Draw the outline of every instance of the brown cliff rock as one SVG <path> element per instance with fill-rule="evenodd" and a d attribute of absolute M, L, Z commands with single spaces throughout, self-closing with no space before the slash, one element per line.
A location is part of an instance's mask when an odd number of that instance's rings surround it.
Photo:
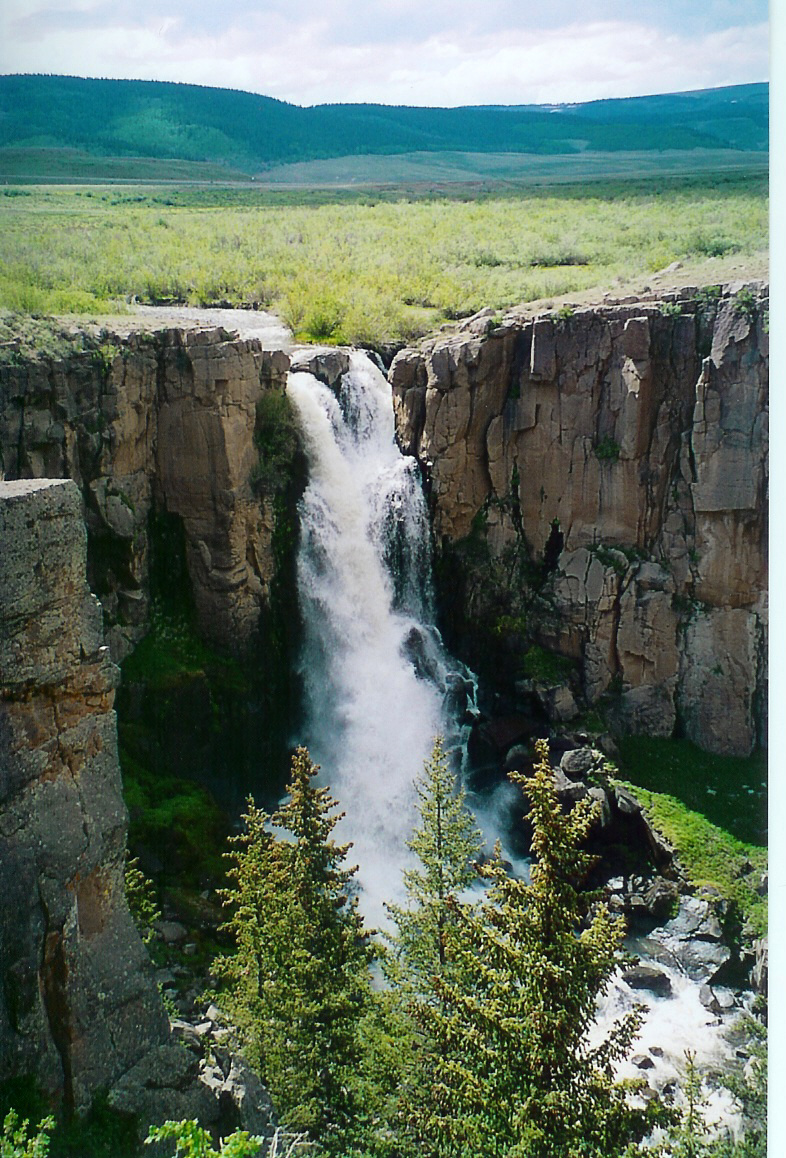
<path fill-rule="evenodd" d="M 168 1026 L 146 953 L 127 909 L 124 888 L 126 812 L 122 797 L 113 700 L 118 673 L 103 642 L 101 608 L 85 582 L 86 538 L 79 491 L 72 481 L 38 480 L 0 483 L 0 827 L 0 970 L 3 998 L 0 1002 L 0 1078 L 34 1075 L 48 1091 L 76 1109 L 86 1108 L 97 1089 L 108 1087 L 152 1047 L 168 1039 Z"/>
<path fill-rule="evenodd" d="M 712 751 L 747 755 L 761 737 L 766 665 L 766 537 L 768 362 L 766 287 L 756 284 L 707 293 L 686 289 L 666 305 L 652 300 L 575 311 L 572 316 L 510 317 L 484 335 L 468 331 L 431 340 L 396 356 L 390 371 L 400 444 L 416 453 L 429 475 L 436 541 L 460 566 L 450 579 L 460 593 L 457 620 L 486 616 L 490 629 L 499 613 L 528 619 L 530 635 L 549 648 L 578 661 L 583 694 L 590 705 L 612 691 L 617 722 L 632 730 L 670 736 L 679 717 L 691 739 Z M 556 519 L 565 547 L 555 569 L 544 574 L 544 553 Z"/>
<path fill-rule="evenodd" d="M 100 342 L 74 342 L 72 352 L 37 356 L 0 367 L 0 450 L 6 478 L 71 477 L 82 490 L 89 537 L 89 581 L 103 602 L 113 659 L 121 661 L 145 632 L 150 617 L 148 516 L 153 508 L 180 517 L 185 533 L 188 568 L 202 635 L 223 649 L 243 653 L 253 640 L 272 576 L 272 511 L 252 493 L 251 474 L 257 457 L 254 445 L 255 407 L 264 389 L 283 386 L 290 359 L 284 351 L 265 349 L 259 338 L 242 338 L 216 327 L 103 335 Z"/>

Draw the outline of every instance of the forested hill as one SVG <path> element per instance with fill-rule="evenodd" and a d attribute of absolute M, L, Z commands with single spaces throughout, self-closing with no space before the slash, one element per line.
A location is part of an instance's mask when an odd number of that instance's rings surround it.
<path fill-rule="evenodd" d="M 358 104 L 321 105 L 305 108 L 246 92 L 166 82 L 88 79 L 46 75 L 0 76 L 0 150 L 74 150 L 97 157 L 169 158 L 210 163 L 248 174 L 282 163 L 368 154 L 386 155 L 416 152 L 445 152 L 565 154 L 659 150 L 727 149 L 761 151 L 768 147 L 768 85 L 764 83 L 652 97 L 597 101 L 580 105 L 436 108 Z"/>

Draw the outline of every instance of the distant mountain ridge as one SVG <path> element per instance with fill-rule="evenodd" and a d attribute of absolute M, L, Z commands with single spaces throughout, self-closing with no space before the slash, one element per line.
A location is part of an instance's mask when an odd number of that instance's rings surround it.
<path fill-rule="evenodd" d="M 568 154 L 653 150 L 727 149 L 760 152 L 768 148 L 769 85 L 761 83 L 675 94 L 596 101 L 576 105 L 470 106 L 455 108 L 428 108 L 366 104 L 331 104 L 303 107 L 248 92 L 158 81 L 108 80 L 49 75 L 0 75 L 0 149 L 75 150 L 97 157 L 167 158 L 216 164 L 249 175 L 277 165 L 357 155 L 456 151 L 482 153 Z"/>

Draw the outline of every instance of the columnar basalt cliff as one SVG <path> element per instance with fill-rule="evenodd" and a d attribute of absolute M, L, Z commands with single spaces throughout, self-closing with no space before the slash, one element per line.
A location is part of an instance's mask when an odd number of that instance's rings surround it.
<path fill-rule="evenodd" d="M 428 478 L 453 640 L 474 658 L 502 636 L 515 649 L 517 634 L 577 662 L 573 685 L 550 699 L 551 715 L 568 719 L 577 714 L 574 691 L 590 705 L 603 701 L 622 728 L 667 736 L 681 729 L 701 747 L 720 753 L 747 754 L 763 739 L 765 710 L 767 422 L 768 353 L 766 289 L 756 285 L 681 292 L 665 302 L 645 301 L 527 318 L 511 316 L 498 326 L 481 314 L 455 334 L 400 353 L 390 368 L 400 441 L 419 457 Z"/>
<path fill-rule="evenodd" d="M 169 1029 L 148 959 L 124 900 L 124 864 L 127 815 L 122 796 L 113 699 L 119 674 L 104 643 L 101 607 L 86 584 L 86 537 L 80 497 L 73 481 L 0 482 L 0 922 L 0 1081 L 27 1074 L 68 1108 L 84 1108 L 98 1089 L 109 1087 L 152 1048 L 167 1041 Z"/>
<path fill-rule="evenodd" d="M 283 385 L 289 359 L 283 351 L 265 350 L 259 339 L 241 339 L 219 328 L 104 335 L 87 349 L 11 361 L 0 367 L 0 446 L 6 478 L 71 477 L 83 492 L 88 527 L 90 583 L 102 602 L 110 628 L 109 641 L 114 660 L 121 661 L 145 631 L 149 618 L 149 551 L 148 518 L 153 507 L 182 520 L 189 576 L 202 635 L 225 650 L 243 654 L 253 641 L 273 571 L 271 510 L 254 495 L 249 482 L 257 455 L 254 445 L 255 407 L 264 389 Z"/>
<path fill-rule="evenodd" d="M 583 707 L 599 705 L 621 728 L 661 735 L 683 733 L 711 751 L 744 754 L 763 741 L 766 673 L 767 299 L 762 285 L 682 292 L 667 298 L 525 317 L 513 314 L 497 325 L 487 310 L 454 333 L 401 352 L 390 367 L 400 442 L 421 461 L 430 487 L 442 603 L 451 644 L 473 663 L 507 673 L 510 685 L 533 673 L 518 662 L 534 643 L 575 664 L 569 678 L 542 677 L 534 691 L 552 719 L 569 720 Z M 252 490 L 258 406 L 266 391 L 284 387 L 289 366 L 314 358 L 221 329 L 220 326 L 101 335 L 64 355 L 4 356 L 0 365 L 0 449 L 7 478 L 70 476 L 81 488 L 87 520 L 89 583 L 103 603 L 112 657 L 120 662 L 146 632 L 150 619 L 151 512 L 164 512 L 180 529 L 200 634 L 222 652 L 247 653 L 259 642 L 276 569 L 273 503 Z M 263 648 L 254 655 L 263 679 L 282 667 L 281 655 Z"/>

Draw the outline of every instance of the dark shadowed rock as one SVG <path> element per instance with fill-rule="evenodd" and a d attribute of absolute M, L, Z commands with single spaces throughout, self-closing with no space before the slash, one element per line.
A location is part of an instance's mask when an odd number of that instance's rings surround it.
<path fill-rule="evenodd" d="M 679 889 L 675 882 L 658 877 L 652 883 L 644 894 L 644 899 L 649 915 L 656 920 L 663 920 L 672 914 L 679 901 Z"/>
<path fill-rule="evenodd" d="M 640 964 L 625 970 L 622 974 L 622 978 L 631 988 L 649 991 L 657 995 L 666 997 L 671 996 L 672 992 L 671 980 L 662 969 L 651 965 Z"/>
<path fill-rule="evenodd" d="M 560 767 L 567 777 L 573 780 L 579 780 L 583 779 L 596 768 L 599 758 L 602 765 L 603 759 L 602 755 L 588 747 L 565 752 L 560 760 Z"/>

